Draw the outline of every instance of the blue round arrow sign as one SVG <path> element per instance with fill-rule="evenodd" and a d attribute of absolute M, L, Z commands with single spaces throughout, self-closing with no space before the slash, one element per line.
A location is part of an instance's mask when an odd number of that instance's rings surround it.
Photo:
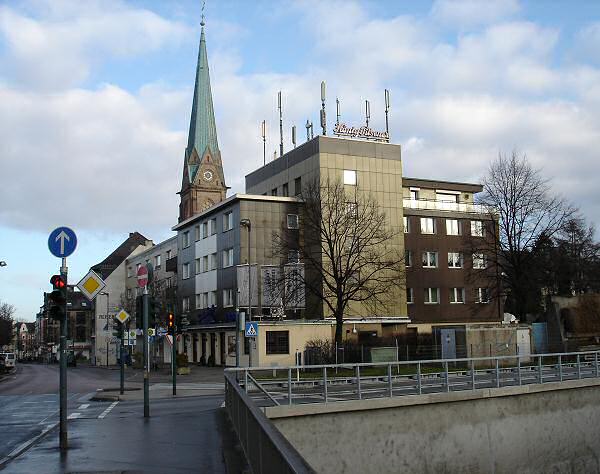
<path fill-rule="evenodd" d="M 77 244 L 77 238 L 74 231 L 67 227 L 58 227 L 50 233 L 48 240 L 48 248 L 53 255 L 60 258 L 67 257 L 75 251 Z"/>

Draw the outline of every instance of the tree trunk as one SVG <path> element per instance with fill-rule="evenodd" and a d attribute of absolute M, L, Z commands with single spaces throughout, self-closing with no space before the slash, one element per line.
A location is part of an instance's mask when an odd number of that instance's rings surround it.
<path fill-rule="evenodd" d="M 335 344 L 336 342 L 338 347 L 342 345 L 343 327 L 343 309 L 338 308 L 335 315 L 336 319 Z"/>

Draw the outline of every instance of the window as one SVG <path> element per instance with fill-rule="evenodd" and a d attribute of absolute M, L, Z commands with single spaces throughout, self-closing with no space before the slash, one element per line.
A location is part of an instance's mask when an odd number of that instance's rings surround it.
<path fill-rule="evenodd" d="M 208 222 L 204 222 L 203 224 L 202 222 L 202 238 L 207 238 L 208 236 Z"/>
<path fill-rule="evenodd" d="M 156 255 L 155 258 L 155 262 L 154 264 L 155 268 L 159 268 L 161 265 L 161 255 Z"/>
<path fill-rule="evenodd" d="M 419 190 L 417 189 L 411 189 L 410 192 L 410 199 L 413 200 L 418 200 L 419 198 Z"/>
<path fill-rule="evenodd" d="M 133 275 L 132 267 L 130 266 L 128 266 L 127 269 L 127 277 L 132 277 Z"/>
<path fill-rule="evenodd" d="M 229 307 L 234 305 L 234 294 L 233 289 L 224 289 L 223 292 L 223 307 Z"/>
<path fill-rule="evenodd" d="M 275 354 L 289 354 L 289 331 L 266 331 L 266 355 Z"/>
<path fill-rule="evenodd" d="M 438 304 L 439 302 L 439 289 L 437 288 L 425 288 L 424 291 L 424 303 L 427 304 Z"/>
<path fill-rule="evenodd" d="M 187 231 L 183 233 L 182 242 L 182 247 L 185 248 L 189 247 L 190 245 L 189 236 L 189 232 Z"/>
<path fill-rule="evenodd" d="M 271 196 L 277 196 L 277 188 L 273 188 L 271 191 Z"/>
<path fill-rule="evenodd" d="M 405 266 L 407 267 L 411 267 L 412 265 L 412 251 L 410 250 L 405 250 Z"/>
<path fill-rule="evenodd" d="M 223 215 L 223 232 L 230 231 L 233 227 L 233 214 L 232 212 L 228 212 Z"/>
<path fill-rule="evenodd" d="M 212 291 L 210 292 L 209 293 L 209 307 L 216 306 L 217 300 L 217 293 L 216 291 Z"/>
<path fill-rule="evenodd" d="M 476 269 L 485 269 L 486 267 L 486 262 L 485 255 L 482 253 L 476 253 L 474 254 L 473 255 L 473 268 Z"/>
<path fill-rule="evenodd" d="M 183 312 L 188 312 L 190 308 L 190 302 L 189 297 L 183 297 L 182 304 Z"/>
<path fill-rule="evenodd" d="M 350 217 L 355 218 L 359 217 L 358 216 L 358 206 L 356 202 L 346 202 L 347 213 L 348 213 Z"/>
<path fill-rule="evenodd" d="M 287 214 L 287 228 L 290 229 L 298 229 L 299 227 L 299 222 L 298 215 L 296 214 Z"/>
<path fill-rule="evenodd" d="M 421 224 L 421 233 L 424 234 L 434 234 L 435 232 L 435 219 L 433 218 L 422 217 L 420 220 Z"/>
<path fill-rule="evenodd" d="M 168 261 L 171 257 L 172 259 L 172 252 L 171 250 L 167 250 L 166 254 L 166 258 Z"/>
<path fill-rule="evenodd" d="M 301 177 L 297 177 L 299 178 L 295 178 L 294 183 L 294 195 L 298 196 L 299 195 L 302 193 L 302 186 Z"/>
<path fill-rule="evenodd" d="M 404 216 L 403 219 L 404 233 L 410 233 L 410 223 L 409 218 L 408 216 Z"/>
<path fill-rule="evenodd" d="M 431 251 L 427 251 L 422 253 L 422 264 L 423 268 L 437 268 L 438 264 L 438 253 L 436 252 Z"/>
<path fill-rule="evenodd" d="M 127 289 L 127 297 L 128 299 L 132 298 L 132 291 L 131 289 Z"/>
<path fill-rule="evenodd" d="M 210 229 L 210 234 L 211 236 L 216 234 L 217 232 L 217 222 L 216 218 L 214 218 L 209 221 Z"/>
<path fill-rule="evenodd" d="M 412 304 L 414 303 L 414 299 L 413 288 L 406 288 L 406 296 L 407 304 Z"/>
<path fill-rule="evenodd" d="M 195 308 L 198 309 L 202 309 L 202 295 L 200 294 L 196 294 L 195 297 Z"/>
<path fill-rule="evenodd" d="M 465 302 L 464 295 L 464 288 L 450 288 L 450 303 L 456 304 L 463 303 Z"/>
<path fill-rule="evenodd" d="M 204 292 L 201 296 L 201 308 L 203 309 L 208 307 L 208 292 Z"/>
<path fill-rule="evenodd" d="M 457 203 L 458 201 L 458 194 L 450 193 L 446 193 L 436 192 L 436 201 L 441 202 L 446 202 Z"/>
<path fill-rule="evenodd" d="M 284 183 L 282 187 L 282 195 L 286 197 L 290 195 L 289 194 L 288 183 Z"/>
<path fill-rule="evenodd" d="M 214 253 L 210 255 L 210 270 L 214 270 L 217 269 L 217 253 Z"/>
<path fill-rule="evenodd" d="M 190 276 L 189 267 L 189 263 L 184 263 L 182 266 L 182 278 L 184 279 L 188 279 Z"/>
<path fill-rule="evenodd" d="M 459 222 L 457 219 L 446 219 L 446 234 L 448 235 L 452 235 L 456 236 L 460 235 L 460 231 Z"/>
<path fill-rule="evenodd" d="M 229 249 L 223 250 L 223 268 L 229 267 L 233 265 L 233 247 Z"/>
<path fill-rule="evenodd" d="M 478 303 L 487 303 L 489 302 L 489 298 L 488 289 L 486 288 L 476 288 L 475 291 L 475 302 Z"/>
<path fill-rule="evenodd" d="M 200 225 L 196 225 L 194 229 L 195 233 L 195 241 L 201 240 L 200 239 Z"/>
<path fill-rule="evenodd" d="M 477 237 L 484 237 L 484 231 L 483 222 L 481 221 L 471 221 L 471 235 Z"/>
<path fill-rule="evenodd" d="M 357 183 L 357 175 L 355 170 L 344 170 L 343 173 L 343 184 L 346 185 L 356 185 Z"/>
<path fill-rule="evenodd" d="M 448 268 L 462 268 L 463 266 L 463 261 L 464 261 L 462 253 L 454 252 L 449 252 L 448 255 Z"/>
<path fill-rule="evenodd" d="M 209 271 L 209 256 L 207 255 L 202 257 L 202 272 L 205 272 Z"/>
<path fill-rule="evenodd" d="M 288 263 L 299 263 L 300 261 L 300 254 L 299 250 L 289 250 L 288 253 Z"/>
<path fill-rule="evenodd" d="M 201 273 L 201 260 L 200 258 L 196 258 L 195 261 L 195 274 L 197 274 Z"/>

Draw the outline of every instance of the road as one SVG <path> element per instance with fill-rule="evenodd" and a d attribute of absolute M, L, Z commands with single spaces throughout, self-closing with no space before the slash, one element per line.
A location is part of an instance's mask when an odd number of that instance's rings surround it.
<path fill-rule="evenodd" d="M 139 401 L 111 402 L 90 401 L 98 389 L 118 386 L 119 371 L 90 367 L 68 368 L 68 412 L 69 450 L 61 455 L 58 446 L 58 370 L 56 365 L 20 364 L 17 373 L 0 382 L 0 471 L 14 473 L 45 472 L 43 473 L 123 471 L 174 473 L 195 471 L 221 473 L 243 469 L 244 461 L 235 446 L 236 442 L 222 408 L 223 395 L 214 391 L 207 395 L 156 400 L 151 401 L 151 418 L 143 419 L 143 403 Z M 227 465 L 235 466 L 227 470 Z"/>

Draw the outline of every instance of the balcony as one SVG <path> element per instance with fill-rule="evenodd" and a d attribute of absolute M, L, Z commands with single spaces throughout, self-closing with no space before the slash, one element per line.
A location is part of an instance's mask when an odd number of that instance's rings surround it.
<path fill-rule="evenodd" d="M 403 206 L 405 209 L 428 210 L 470 213 L 490 215 L 491 209 L 483 205 L 467 203 L 460 203 L 444 201 L 427 200 L 421 199 L 417 200 L 411 199 L 403 199 Z"/>

